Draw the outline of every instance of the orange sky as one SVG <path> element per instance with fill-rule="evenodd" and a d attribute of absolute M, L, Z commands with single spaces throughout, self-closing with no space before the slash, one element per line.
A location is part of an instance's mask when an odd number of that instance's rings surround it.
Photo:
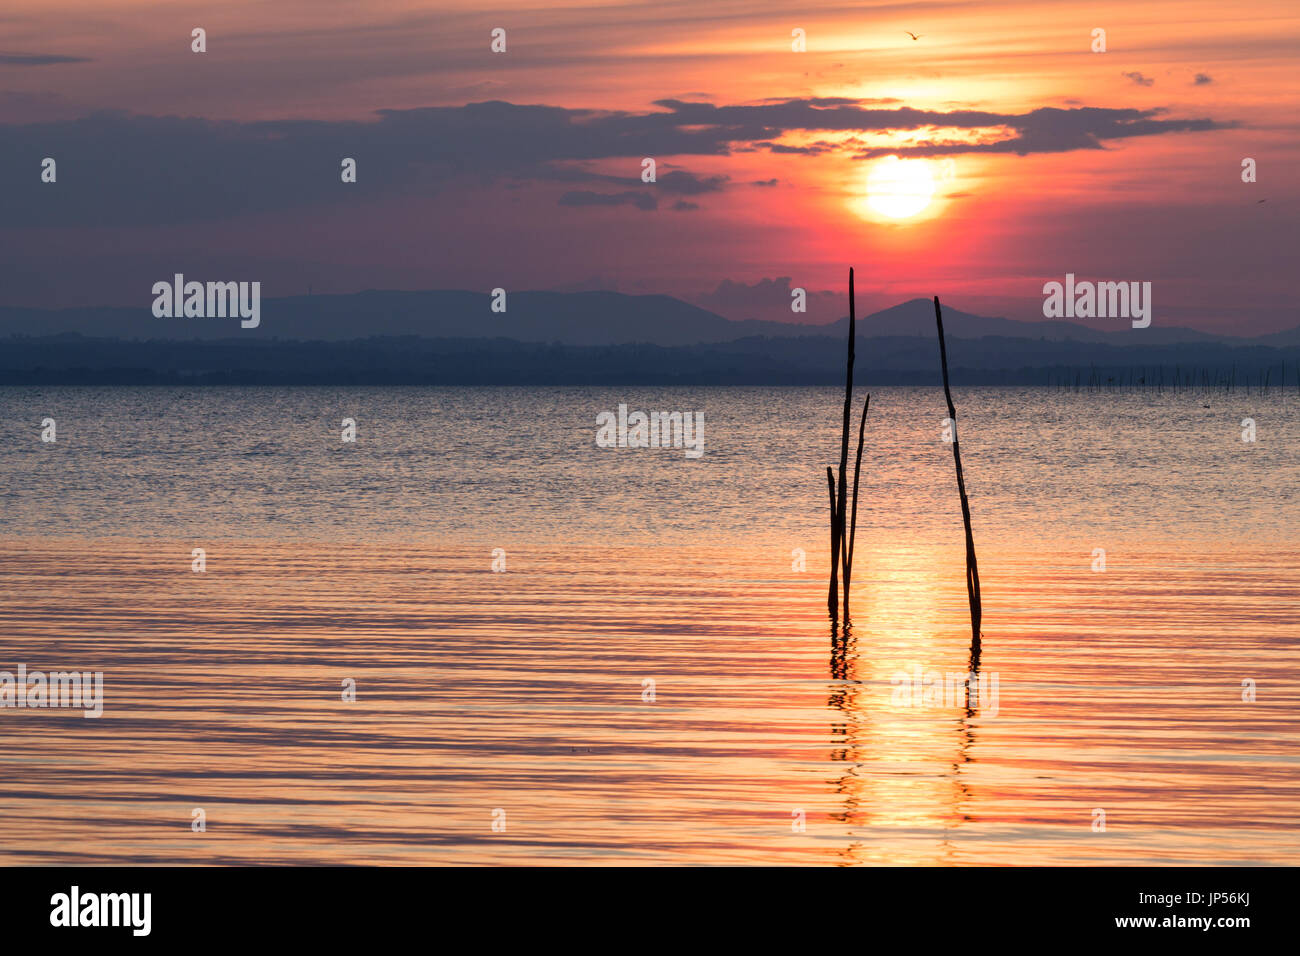
<path fill-rule="evenodd" d="M 813 293 L 808 321 L 827 321 L 842 313 L 843 267 L 855 263 L 866 309 L 940 292 L 958 309 L 1041 319 L 1042 283 L 1064 276 L 1153 281 L 1156 322 L 1252 334 L 1294 326 L 1300 319 L 1284 281 L 1296 246 L 1300 8 L 1271 1 L 1238 11 L 1213 3 L 624 3 L 512 4 L 484 13 L 480 2 L 226 2 L 218 4 L 10 0 L 0 18 L 0 121 L 25 150 L 7 158 L 23 171 L 13 217 L 0 216 L 0 278 L 10 291 L 3 304 L 133 303 L 133 288 L 179 250 L 199 265 L 265 272 L 269 294 L 389 287 L 609 288 L 667 293 L 700 302 L 726 281 L 755 293 L 712 297 L 708 306 L 735 317 L 791 318 L 787 298 L 764 299 L 758 282 L 786 277 Z M 653 134 L 625 156 L 607 144 L 586 159 L 541 153 L 517 167 L 487 170 L 464 160 L 384 192 L 375 171 L 410 157 L 360 155 L 362 195 L 221 217 L 130 222 L 108 206 L 97 216 L 42 217 L 40 186 L 25 171 L 59 143 L 86 189 L 112 190 L 115 177 L 79 169 L 132 127 L 82 137 L 74 121 L 105 110 L 136 117 L 193 117 L 241 125 L 257 121 L 375 122 L 379 112 L 497 101 L 653 119 L 666 99 L 725 107 L 828 98 L 874 108 L 1025 116 L 1039 109 L 1151 111 L 1142 122 L 1206 121 L 1209 129 L 1165 129 L 1060 151 L 1052 124 L 1036 127 L 1028 152 L 957 152 L 928 160 L 938 184 L 934 200 L 916 217 L 891 222 L 863 212 L 871 166 L 862 148 L 1001 140 L 1013 135 L 1006 126 L 864 130 L 778 129 L 767 139 L 739 139 L 714 153 L 655 152 Z M 661 165 L 719 185 L 659 198 L 655 210 L 606 197 L 639 190 L 642 151 Z M 216 186 L 196 167 L 194 197 L 218 207 L 231 182 Z M 473 130 L 510 152 L 526 129 Z M 490 29 L 507 29 L 507 53 L 488 51 Z M 190 53 L 190 30 L 207 29 L 208 53 Z M 1258 183 L 1241 183 L 1242 158 L 1258 161 Z M 148 182 L 147 158 L 131 158 L 130 173 Z M 794 28 L 806 31 L 807 52 L 791 52 Z M 1097 27 L 1106 30 L 1106 53 L 1090 50 Z M 813 154 L 780 150 L 821 144 Z M 160 146 L 159 165 L 178 165 Z"/>

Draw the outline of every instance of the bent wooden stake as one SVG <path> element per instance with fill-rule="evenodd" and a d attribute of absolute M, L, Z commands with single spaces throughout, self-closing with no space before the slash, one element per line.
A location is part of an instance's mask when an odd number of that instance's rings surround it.
<path fill-rule="evenodd" d="M 869 407 L 870 395 L 868 394 L 865 401 L 860 425 L 854 473 L 852 501 L 847 551 L 847 559 L 844 570 L 844 604 L 846 625 L 849 620 L 849 592 L 853 565 L 860 469 L 863 446 L 865 423 Z"/>
<path fill-rule="evenodd" d="M 935 295 L 934 304 L 940 350 L 944 389 L 952 432 L 952 441 L 957 481 L 965 529 L 967 568 L 967 585 L 970 607 L 973 645 L 978 647 L 982 617 L 980 587 L 968 500 L 965 488 L 960 455 L 955 410 L 951 396 L 941 313 L 939 300 Z"/>

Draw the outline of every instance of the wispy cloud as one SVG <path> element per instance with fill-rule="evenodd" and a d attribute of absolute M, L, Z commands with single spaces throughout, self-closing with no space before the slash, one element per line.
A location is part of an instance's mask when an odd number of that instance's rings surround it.
<path fill-rule="evenodd" d="M 587 191 L 572 191 L 562 195 L 559 201 L 559 205 L 580 207 L 587 206 L 608 206 L 631 205 L 644 211 L 652 211 L 657 209 L 657 198 L 649 192 L 628 191 L 610 194 Z"/>
<path fill-rule="evenodd" d="M 1022 115 L 1005 117 L 1004 123 L 1015 131 L 1012 136 L 983 142 L 932 142 L 899 148 L 887 147 L 868 149 L 857 154 L 862 158 L 889 154 L 919 156 L 952 155 L 966 153 L 996 153 L 1026 155 L 1033 153 L 1057 153 L 1085 149 L 1103 149 L 1108 141 L 1181 132 L 1195 132 L 1233 128 L 1238 124 L 1207 119 L 1157 119 L 1168 111 L 1162 107 L 1147 110 L 1082 108 L 1068 110 L 1041 108 Z"/>
<path fill-rule="evenodd" d="M 19 66 L 40 66 L 60 64 L 92 62 L 91 58 L 53 54 L 26 54 L 0 53 L 0 65 Z"/>
<path fill-rule="evenodd" d="M 729 177 L 718 175 L 701 178 L 683 170 L 676 170 L 658 177 L 656 185 L 661 189 L 668 192 L 686 195 L 697 195 L 721 190 Z"/>

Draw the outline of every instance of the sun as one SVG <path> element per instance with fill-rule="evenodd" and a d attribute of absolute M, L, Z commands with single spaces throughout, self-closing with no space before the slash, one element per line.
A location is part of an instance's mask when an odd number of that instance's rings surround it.
<path fill-rule="evenodd" d="M 928 162 L 924 160 L 903 160 L 891 155 L 880 160 L 872 167 L 867 179 L 867 203 L 871 209 L 880 214 L 893 219 L 904 219 L 918 214 L 928 206 L 935 191 L 935 182 Z"/>

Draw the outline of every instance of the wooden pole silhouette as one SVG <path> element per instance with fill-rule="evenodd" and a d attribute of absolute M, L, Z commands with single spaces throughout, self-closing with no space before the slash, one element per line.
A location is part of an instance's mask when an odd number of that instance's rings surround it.
<path fill-rule="evenodd" d="M 958 434 L 955 412 L 950 390 L 945 341 L 939 300 L 935 295 L 934 304 L 941 358 L 943 381 L 950 425 L 952 430 L 952 441 L 957 481 L 965 529 L 967 568 L 967 585 L 970 607 L 973 645 L 979 645 L 982 614 L 980 588 L 968 500 L 965 488 L 959 449 Z"/>
<path fill-rule="evenodd" d="M 850 268 L 849 279 L 850 320 L 848 334 L 847 364 L 840 464 L 838 476 L 837 511 L 841 549 L 841 560 L 843 561 L 846 544 L 845 535 L 845 521 L 847 510 L 847 470 L 851 416 L 853 375 L 855 356 L 855 331 L 856 327 L 854 285 L 854 271 Z"/>
<path fill-rule="evenodd" d="M 854 269 L 849 269 L 849 294 L 850 306 L 845 395 L 841 441 L 841 451 L 838 484 L 833 468 L 827 465 L 827 476 L 830 501 L 831 547 L 831 563 L 828 596 L 828 612 L 838 627 L 839 617 L 838 578 L 843 577 L 843 619 L 846 626 L 849 621 L 849 602 L 860 471 L 865 425 L 870 395 L 866 400 L 860 425 L 854 474 L 851 524 L 846 521 L 849 515 L 847 471 L 852 403 L 852 395 L 855 348 L 856 316 L 854 286 Z"/>
<path fill-rule="evenodd" d="M 839 524 L 837 514 L 835 478 L 831 466 L 827 466 L 826 470 L 829 489 L 831 545 L 830 580 L 828 598 L 828 611 L 833 620 L 838 620 L 838 586 L 837 577 L 840 546 L 839 533 Z"/>
<path fill-rule="evenodd" d="M 860 424 L 855 464 L 852 503 L 849 533 L 843 577 L 844 599 L 844 613 L 845 623 L 849 622 L 849 598 L 854 552 L 860 469 L 863 447 L 865 423 L 869 407 L 870 394 L 866 398 Z"/>

